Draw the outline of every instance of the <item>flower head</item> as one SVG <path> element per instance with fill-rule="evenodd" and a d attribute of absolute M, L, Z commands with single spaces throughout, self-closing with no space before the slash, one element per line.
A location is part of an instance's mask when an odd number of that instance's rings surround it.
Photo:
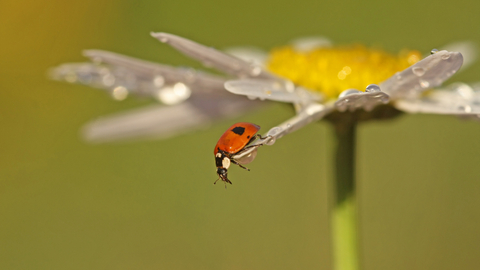
<path fill-rule="evenodd" d="M 125 114 L 98 120 L 88 125 L 85 130 L 87 138 L 93 141 L 105 141 L 142 136 L 168 136 L 203 126 L 220 117 L 231 116 L 260 105 L 265 100 L 285 102 L 293 104 L 296 110 L 296 115 L 266 132 L 269 142 L 261 141 L 257 143 L 273 144 L 275 140 L 310 123 L 333 113 L 358 110 L 369 112 L 381 105 L 409 112 L 449 114 L 476 117 L 480 114 L 479 95 L 468 85 L 457 85 L 454 90 L 433 90 L 458 71 L 464 61 L 461 53 L 435 50 L 422 60 L 419 51 L 402 51 L 395 55 L 376 49 L 372 49 L 361 45 L 334 47 L 324 42 L 309 42 L 273 49 L 268 58 L 253 51 L 226 53 L 171 34 L 152 32 L 152 36 L 210 67 L 225 73 L 228 77 L 214 75 L 188 68 L 177 68 L 145 61 L 109 52 L 96 50 L 85 51 L 84 55 L 91 59 L 92 63 L 65 64 L 53 69 L 51 73 L 54 79 L 81 83 L 109 90 L 115 99 L 123 99 L 128 95 L 152 96 L 168 106 L 156 106 Z M 373 114 L 363 118 L 376 118 Z"/>

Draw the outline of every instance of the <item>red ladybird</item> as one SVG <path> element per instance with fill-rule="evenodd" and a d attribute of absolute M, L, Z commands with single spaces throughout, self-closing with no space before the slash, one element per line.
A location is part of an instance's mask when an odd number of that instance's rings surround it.
<path fill-rule="evenodd" d="M 257 138 L 266 139 L 255 133 L 260 130 L 260 126 L 251 123 L 241 122 L 233 125 L 221 136 L 214 149 L 215 161 L 219 178 L 214 184 L 220 179 L 226 183 L 232 184 L 230 180 L 227 177 L 227 170 L 232 162 L 244 169 L 249 170 L 241 164 L 234 158 L 250 148 L 260 146 L 263 144 L 255 145 L 248 145 Z M 253 160 L 253 157 L 249 160 L 249 161 Z M 245 161 L 241 163 L 249 163 Z"/>

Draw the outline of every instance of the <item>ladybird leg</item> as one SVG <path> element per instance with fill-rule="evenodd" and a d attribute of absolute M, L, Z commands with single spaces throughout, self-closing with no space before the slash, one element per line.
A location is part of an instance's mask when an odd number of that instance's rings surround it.
<path fill-rule="evenodd" d="M 247 146 L 242 149 L 242 153 L 245 150 L 249 149 L 253 147 L 259 147 L 265 144 L 263 144 L 263 143 L 261 144 L 251 145 Z M 260 134 L 256 134 L 258 135 L 255 135 L 252 139 L 258 138 L 264 140 L 268 138 L 272 138 L 272 136 L 271 135 L 264 137 L 263 138 Z"/>
<path fill-rule="evenodd" d="M 231 159 L 231 162 L 235 164 L 248 171 L 249 171 L 251 170 L 247 168 L 240 164 L 236 161 L 233 159 Z"/>
<path fill-rule="evenodd" d="M 263 138 L 260 134 L 256 134 L 255 137 L 259 137 L 258 138 L 263 140 L 268 138 L 272 138 L 272 136 L 271 135 L 264 137 Z"/>

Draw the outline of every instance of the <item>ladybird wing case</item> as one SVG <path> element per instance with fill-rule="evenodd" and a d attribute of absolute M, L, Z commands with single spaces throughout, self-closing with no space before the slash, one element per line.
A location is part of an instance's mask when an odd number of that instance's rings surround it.
<path fill-rule="evenodd" d="M 260 126 L 251 123 L 245 122 L 241 122 L 233 125 L 221 136 L 214 150 L 214 155 L 219 151 L 217 150 L 222 150 L 228 153 L 233 154 L 237 153 L 245 147 L 259 130 L 260 130 Z"/>

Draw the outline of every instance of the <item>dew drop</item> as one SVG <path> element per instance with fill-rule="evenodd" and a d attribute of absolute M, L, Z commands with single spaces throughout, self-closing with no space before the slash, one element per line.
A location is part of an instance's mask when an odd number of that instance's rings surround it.
<path fill-rule="evenodd" d="M 355 94 L 362 93 L 361 91 L 354 89 L 350 89 L 346 90 L 340 93 L 339 98 L 342 98 L 349 95 Z"/>
<path fill-rule="evenodd" d="M 434 49 L 431 50 L 430 54 L 434 54 L 438 52 L 439 50 L 434 48 Z"/>
<path fill-rule="evenodd" d="M 295 86 L 293 82 L 289 81 L 288 81 L 286 82 L 285 83 L 285 87 L 288 92 L 294 92 L 295 88 Z"/>
<path fill-rule="evenodd" d="M 267 96 L 271 96 L 272 92 L 271 90 L 264 90 L 264 92 Z"/>
<path fill-rule="evenodd" d="M 397 80 L 401 80 L 402 78 L 401 74 L 399 73 L 401 72 L 397 72 L 396 74 L 395 72 L 395 77 Z"/>
<path fill-rule="evenodd" d="M 282 84 L 281 86 L 280 82 L 275 82 L 271 85 L 274 90 L 278 90 L 277 91 L 282 89 Z"/>
<path fill-rule="evenodd" d="M 268 145 L 272 145 L 276 142 L 276 138 L 274 137 L 272 137 L 272 138 L 264 144 Z"/>
<path fill-rule="evenodd" d="M 164 43 L 168 42 L 168 38 L 166 37 L 161 37 L 159 40 L 163 43 Z"/>
<path fill-rule="evenodd" d="M 156 87 L 162 87 L 164 85 L 165 81 L 164 77 L 159 75 L 157 75 L 156 77 L 155 75 L 153 82 Z"/>
<path fill-rule="evenodd" d="M 250 163 L 254 160 L 257 155 L 257 149 L 259 148 L 255 148 L 252 152 L 238 159 L 237 160 L 238 163 L 245 165 Z"/>
<path fill-rule="evenodd" d="M 474 95 L 474 91 L 469 85 L 461 83 L 457 83 L 454 89 L 461 97 L 468 100 L 468 99 L 472 99 Z"/>
<path fill-rule="evenodd" d="M 468 113 L 472 112 L 472 108 L 468 105 L 462 105 L 457 108 L 460 110 Z"/>
<path fill-rule="evenodd" d="M 110 87 L 108 86 L 113 86 L 113 85 L 115 82 L 115 76 L 111 74 L 107 74 L 103 76 L 102 81 L 105 86 Z"/>
<path fill-rule="evenodd" d="M 371 84 L 366 87 L 366 92 L 380 92 L 381 90 L 379 86 L 375 84 Z"/>
<path fill-rule="evenodd" d="M 428 81 L 424 80 L 419 80 L 420 86 L 424 89 L 428 88 L 430 85 L 430 83 Z"/>
<path fill-rule="evenodd" d="M 421 77 L 419 76 L 423 76 L 425 73 L 425 69 L 421 67 L 414 67 L 412 70 L 415 75 Z"/>
<path fill-rule="evenodd" d="M 77 81 L 78 77 L 77 77 L 76 73 L 72 72 L 67 73 L 64 77 L 65 81 L 70 82 L 68 83 L 73 83 Z"/>
<path fill-rule="evenodd" d="M 120 101 L 126 99 L 128 95 L 128 90 L 123 86 L 118 86 L 114 88 L 112 92 L 112 97 L 116 100 Z"/>
<path fill-rule="evenodd" d="M 257 66 L 254 66 L 251 70 L 251 75 L 254 76 L 258 76 L 261 72 L 262 71 L 261 67 Z"/>
<path fill-rule="evenodd" d="M 450 58 L 450 53 L 447 53 L 441 56 L 443 57 L 440 57 L 444 60 L 446 60 Z"/>

